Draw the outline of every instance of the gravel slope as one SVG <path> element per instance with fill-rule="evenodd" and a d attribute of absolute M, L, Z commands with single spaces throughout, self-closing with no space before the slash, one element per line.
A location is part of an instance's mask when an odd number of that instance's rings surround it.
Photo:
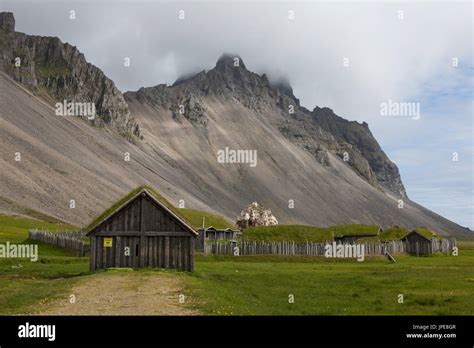
<path fill-rule="evenodd" d="M 0 209 L 4 211 L 16 210 L 1 198 L 9 199 L 19 204 L 79 225 L 85 224 L 113 202 L 139 184 L 152 185 L 177 206 L 179 199 L 184 199 L 186 206 L 221 213 L 233 221 L 244 205 L 256 200 L 271 210 L 281 223 L 299 223 L 319 225 L 342 223 L 374 223 L 386 226 L 395 224 L 408 227 L 427 226 L 443 234 L 458 235 L 464 231 L 461 227 L 407 200 L 403 209 L 398 209 L 396 197 L 370 185 L 338 158 L 329 153 L 330 166 L 323 166 L 307 153 L 281 136 L 275 126 L 275 116 L 264 111 L 257 113 L 237 103 L 228 103 L 216 98 L 208 98 L 205 105 L 210 120 L 206 127 L 199 127 L 185 120 L 179 123 L 174 121 L 169 111 L 150 107 L 131 98 L 127 98 L 132 115 L 142 127 L 145 140 L 136 145 L 103 128 L 93 128 L 77 118 L 55 116 L 53 108 L 46 102 L 1 73 L 0 78 L 0 142 L 2 151 L 0 156 Z M 236 165 L 216 163 L 216 151 L 226 147 L 238 149 L 256 149 L 258 153 L 258 165 L 252 169 L 248 164 Z M 14 162 L 15 152 L 22 152 L 22 162 Z M 124 152 L 131 153 L 131 162 L 124 161 Z M 70 198 L 76 201 L 76 209 L 69 208 Z M 288 200 L 294 200 L 294 209 L 288 207 Z"/>

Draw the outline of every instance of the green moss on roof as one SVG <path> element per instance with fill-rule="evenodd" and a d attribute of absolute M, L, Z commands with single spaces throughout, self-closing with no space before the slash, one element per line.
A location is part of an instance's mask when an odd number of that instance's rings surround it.
<path fill-rule="evenodd" d="M 387 228 L 380 233 L 379 235 L 370 237 L 366 237 L 357 239 L 357 243 L 376 243 L 383 242 L 396 241 L 400 240 L 405 236 L 406 236 L 408 232 L 405 228 L 397 226 L 393 226 L 388 228 Z"/>
<path fill-rule="evenodd" d="M 415 231 L 427 239 L 430 240 L 434 237 L 438 239 L 442 239 L 442 237 L 438 236 L 436 233 L 425 227 L 419 227 L 414 230 Z"/>
<path fill-rule="evenodd" d="M 379 229 L 379 227 L 375 225 L 346 224 L 348 225 L 338 225 L 327 227 L 319 227 L 303 225 L 287 225 L 265 226 L 252 227 L 245 229 L 244 233 L 241 239 L 248 241 L 256 241 L 277 242 L 281 241 L 296 242 L 320 242 L 333 241 L 333 236 L 335 237 L 355 235 L 367 235 L 376 237 Z"/>
<path fill-rule="evenodd" d="M 181 214 L 179 209 L 172 205 L 167 199 L 162 196 L 152 188 L 146 185 L 141 185 L 130 192 L 125 196 L 113 204 L 102 213 L 98 216 L 84 229 L 88 231 L 96 227 L 107 217 L 133 197 L 143 190 L 147 190 L 154 198 L 160 202 L 183 220 L 192 227 L 192 224 Z"/>
<path fill-rule="evenodd" d="M 371 236 L 373 237 L 368 237 L 358 238 L 355 242 L 355 243 L 362 244 L 377 244 L 381 242 L 380 238 L 377 236 Z"/>
<path fill-rule="evenodd" d="M 400 240 L 409 233 L 404 227 L 394 226 L 385 229 L 378 234 L 379 227 L 374 225 L 346 224 L 348 225 L 338 225 L 327 227 L 319 227 L 300 225 L 287 225 L 265 226 L 246 228 L 241 239 L 248 241 L 256 241 L 277 242 L 281 241 L 296 242 L 319 242 L 332 241 L 334 237 L 357 235 L 367 235 L 369 236 L 357 239 L 357 243 L 376 243 Z M 432 231 L 424 227 L 420 227 L 415 230 L 430 241 L 433 236 L 439 239 L 443 239 Z"/>
<path fill-rule="evenodd" d="M 343 225 L 337 225 L 328 227 L 327 230 L 332 233 L 334 233 L 334 237 L 338 237 L 356 235 L 367 235 L 374 236 L 378 234 L 379 228 L 377 225 L 350 224 L 349 224 Z"/>
<path fill-rule="evenodd" d="M 384 230 L 380 233 L 379 237 L 381 241 L 386 241 L 399 240 L 403 238 L 408 232 L 405 228 L 397 226 L 393 226 Z"/>
<path fill-rule="evenodd" d="M 179 210 L 180 214 L 186 218 L 191 224 L 195 228 L 202 228 L 203 218 L 205 218 L 205 227 L 213 227 L 217 229 L 224 229 L 228 228 L 235 229 L 236 227 L 229 222 L 222 216 L 198 210 L 185 208 L 180 208 Z"/>
<path fill-rule="evenodd" d="M 260 241 L 271 242 L 278 242 L 282 241 L 295 242 L 318 242 L 333 241 L 332 234 L 325 228 L 303 225 L 276 225 L 274 226 L 258 226 L 245 229 L 244 233 L 241 239 L 245 241 L 260 242 Z"/>

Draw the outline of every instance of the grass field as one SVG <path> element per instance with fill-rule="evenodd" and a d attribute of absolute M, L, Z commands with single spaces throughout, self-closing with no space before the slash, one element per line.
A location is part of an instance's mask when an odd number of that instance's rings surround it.
<path fill-rule="evenodd" d="M 0 314 L 21 314 L 34 313 L 37 306 L 65 295 L 78 280 L 77 276 L 86 274 L 88 271 L 88 260 L 85 258 L 81 259 L 73 256 L 66 252 L 55 250 L 48 250 L 49 247 L 44 247 L 40 246 L 40 257 L 38 261 L 34 263 L 28 261 L 10 260 L 4 260 L 0 259 L 0 287 L 1 291 L 0 302 Z M 57 254 L 63 254 L 61 257 Z M 20 264 L 22 268 L 18 268 Z"/>
<path fill-rule="evenodd" d="M 363 315 L 368 314 L 381 315 L 396 314 L 405 315 L 474 314 L 474 241 L 463 241 L 459 243 L 461 250 L 458 257 L 439 255 L 431 257 L 396 256 L 397 263 L 393 264 L 382 258 L 368 258 L 362 263 L 351 260 L 331 260 L 316 257 L 254 256 L 196 256 L 196 273 L 180 273 L 165 271 L 147 270 L 135 271 L 153 274 L 164 272 L 180 277 L 186 285 L 186 292 L 191 298 L 192 307 L 201 313 L 213 315 Z M 76 257 L 64 250 L 39 243 L 39 260 L 33 263 L 28 260 L 14 259 L 0 259 L 0 314 L 35 313 L 43 304 L 68 295 L 77 282 L 93 278 L 88 272 L 88 259 Z M 0 243 L 37 243 L 26 240 L 28 228 L 66 229 L 75 227 L 56 223 L 47 223 L 30 219 L 0 216 Z M 404 303 L 398 303 L 398 294 L 404 295 Z M 294 295 L 294 303 L 289 303 L 289 295 Z"/>
<path fill-rule="evenodd" d="M 47 220 L 56 222 L 47 222 L 20 217 L 0 215 L 0 244 L 8 242 L 13 243 L 18 243 L 38 244 L 39 258 L 37 262 L 33 262 L 23 259 L 0 259 L 0 314 L 13 314 L 26 313 L 34 310 L 34 305 L 56 298 L 66 292 L 75 282 L 75 276 L 86 273 L 88 269 L 88 260 L 84 258 L 79 258 L 65 250 L 27 239 L 29 229 L 36 228 L 43 228 L 53 231 L 58 230 L 62 231 L 76 229 L 73 226 L 61 223 L 52 219 Z"/>
<path fill-rule="evenodd" d="M 19 216 L 12 216 L 0 214 L 0 244 L 9 241 L 12 243 L 16 243 L 24 241 L 28 234 L 28 230 L 36 228 L 54 231 L 58 230 L 61 231 L 74 230 L 76 227 L 56 221 L 51 219 L 51 220 L 56 222 L 47 222 L 40 220 L 31 219 Z"/>
<path fill-rule="evenodd" d="M 474 315 L 474 250 L 461 251 L 458 257 L 439 255 L 431 257 L 398 256 L 395 265 L 382 258 L 371 258 L 362 263 L 347 260 L 329 261 L 323 258 L 261 256 L 231 257 L 203 256 L 198 258 L 196 273 L 192 276 L 191 289 L 197 298 L 203 301 L 198 307 L 203 313 L 227 315 L 421 315 Z M 404 303 L 398 303 L 398 294 L 403 294 Z M 294 294 L 294 303 L 289 303 L 289 294 Z"/>

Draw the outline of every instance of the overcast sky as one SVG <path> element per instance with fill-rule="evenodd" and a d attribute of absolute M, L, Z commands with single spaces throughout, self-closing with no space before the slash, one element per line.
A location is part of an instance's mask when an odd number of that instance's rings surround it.
<path fill-rule="evenodd" d="M 338 115 L 350 120 L 366 121 L 385 152 L 399 166 L 409 198 L 464 226 L 474 228 L 473 175 L 473 65 L 472 2 L 466 2 L 331 2 L 303 2 L 195 1 L 191 2 L 147 1 L 18 1 L 0 0 L 0 10 L 15 12 L 17 30 L 30 34 L 56 36 L 78 47 L 90 62 L 99 67 L 124 91 L 165 83 L 172 84 L 180 75 L 212 68 L 222 52 L 237 53 L 242 57 L 248 69 L 260 73 L 266 73 L 272 78 L 287 77 L 302 105 L 312 110 L 315 105 L 331 107 Z M 380 104 L 389 100 L 396 102 L 420 102 L 421 115 L 419 120 L 408 117 L 381 116 Z M 125 57 L 130 57 L 131 67 L 124 67 Z M 75 10 L 76 19 L 70 19 L 70 10 Z M 453 152 L 458 152 L 458 161 L 453 161 Z M 179 18 L 180 10 L 184 10 L 184 19 Z M 289 19 L 289 11 L 293 11 L 294 19 Z M 453 67 L 453 59 L 457 59 L 458 65 Z"/>

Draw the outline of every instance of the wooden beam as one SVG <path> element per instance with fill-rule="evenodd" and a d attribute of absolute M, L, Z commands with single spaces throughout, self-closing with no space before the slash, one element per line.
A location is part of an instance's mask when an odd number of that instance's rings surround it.
<path fill-rule="evenodd" d="M 194 264 L 195 252 L 195 238 L 193 237 L 191 238 L 189 238 L 189 255 L 190 259 L 189 262 L 188 271 L 193 272 L 194 272 L 195 262 Z"/>
<path fill-rule="evenodd" d="M 91 242 L 90 245 L 90 271 L 93 272 L 96 270 L 96 258 L 97 248 L 96 237 L 94 236 L 89 238 Z"/>
<path fill-rule="evenodd" d="M 164 268 L 169 268 L 170 264 L 169 262 L 170 250 L 170 244 L 169 237 L 165 237 L 164 254 Z"/>
<path fill-rule="evenodd" d="M 94 236 L 101 237 L 120 236 L 140 236 L 141 232 L 142 231 L 102 231 L 95 234 L 94 235 Z"/>
<path fill-rule="evenodd" d="M 99 237 L 122 236 L 137 236 L 137 237 L 142 235 L 142 231 L 103 231 L 93 235 Z M 174 237 L 172 236 L 181 237 L 193 237 L 193 235 L 188 232 L 181 232 L 161 231 L 146 231 L 144 232 L 145 236 L 163 236 Z"/>
<path fill-rule="evenodd" d="M 121 236 L 117 236 L 115 239 L 115 245 L 113 245 L 113 247 L 115 250 L 115 260 L 114 267 L 123 267 L 120 261 L 121 261 L 121 257 L 123 253 L 123 249 L 121 241 Z"/>
<path fill-rule="evenodd" d="M 103 245 L 103 239 L 99 237 L 97 237 L 96 240 L 97 247 L 96 248 L 97 255 L 96 256 L 96 269 L 99 268 L 99 269 L 103 268 L 102 263 Z"/>
<path fill-rule="evenodd" d="M 189 232 L 162 232 L 148 231 L 144 233 L 146 234 L 144 235 L 148 236 L 171 237 L 188 237 L 193 238 L 193 234 L 192 236 Z"/>
<path fill-rule="evenodd" d="M 140 238 L 140 242 L 139 263 L 139 267 L 144 269 L 145 265 L 145 264 L 147 249 L 145 231 L 145 203 L 146 197 L 145 193 L 142 193 L 141 201 L 140 216 L 140 231 L 141 229 Z"/>

